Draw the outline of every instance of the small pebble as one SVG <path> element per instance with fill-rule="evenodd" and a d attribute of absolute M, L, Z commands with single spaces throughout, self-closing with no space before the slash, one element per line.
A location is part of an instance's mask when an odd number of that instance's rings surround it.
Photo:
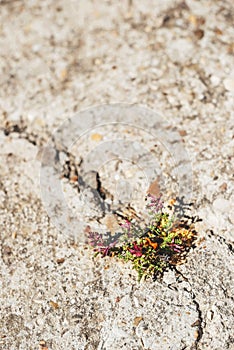
<path fill-rule="evenodd" d="M 234 77 L 231 78 L 230 76 L 230 78 L 226 78 L 223 83 L 224 83 L 224 86 L 227 91 L 234 92 Z"/>

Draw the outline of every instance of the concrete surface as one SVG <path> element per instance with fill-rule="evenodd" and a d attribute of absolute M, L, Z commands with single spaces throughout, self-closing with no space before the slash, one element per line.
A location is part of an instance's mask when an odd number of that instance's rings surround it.
<path fill-rule="evenodd" d="M 5 350 L 116 349 L 180 350 L 184 349 L 211 350 L 234 349 L 233 318 L 233 245 L 234 175 L 233 169 L 234 143 L 234 9 L 232 1 L 191 0 L 183 1 L 93 1 L 51 0 L 35 1 L 0 0 L 0 7 L 0 144 L 1 273 L 1 289 L 0 348 Z M 159 175 L 164 193 L 167 198 L 173 197 L 181 189 L 176 180 L 187 164 L 191 165 L 193 188 L 187 187 L 187 193 L 194 202 L 193 212 L 204 220 L 198 225 L 199 241 L 196 248 L 191 251 L 186 263 L 165 274 L 162 281 L 143 281 L 139 284 L 131 265 L 108 258 L 94 258 L 82 239 L 79 222 L 87 223 L 96 228 L 114 231 L 118 223 L 109 218 L 107 208 L 129 203 L 143 215 L 144 196 L 149 182 Z M 149 134 L 156 131 L 158 124 L 147 125 L 147 130 L 133 129 L 142 123 L 138 115 L 132 115 L 132 126 L 113 125 L 111 114 L 108 125 L 102 125 L 104 120 L 95 106 L 114 103 L 136 104 L 154 111 L 163 117 L 160 126 L 162 141 Z M 72 144 L 70 136 L 73 132 L 74 120 L 78 121 L 77 128 L 85 128 L 87 120 L 78 112 L 83 111 L 92 106 L 93 117 L 90 129 Z M 187 150 L 188 158 L 179 168 L 179 153 L 171 154 L 162 142 L 167 132 L 172 136 L 168 146 L 178 144 Z M 46 179 L 60 183 L 71 219 L 63 217 L 63 206 L 56 205 L 57 193 Z M 94 173 L 97 169 L 107 200 L 97 199 L 97 181 Z M 118 152 L 127 150 L 127 157 L 117 161 Z M 52 145 L 51 153 L 43 153 L 48 142 Z M 180 141 L 173 139 L 174 131 L 180 136 Z M 42 169 L 47 171 L 39 180 Z M 101 156 L 107 151 L 107 159 Z"/>

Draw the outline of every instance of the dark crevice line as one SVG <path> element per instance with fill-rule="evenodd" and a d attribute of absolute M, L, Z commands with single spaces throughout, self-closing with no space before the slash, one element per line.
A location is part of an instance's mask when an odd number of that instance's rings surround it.
<path fill-rule="evenodd" d="M 104 200 L 106 199 L 106 194 L 102 187 L 101 179 L 99 174 L 97 171 L 96 176 L 96 178 L 97 188 L 96 188 L 101 198 Z"/>
<path fill-rule="evenodd" d="M 205 325 L 205 321 L 204 323 L 202 312 L 200 308 L 199 302 L 196 299 L 196 295 L 193 290 L 191 283 L 187 277 L 185 277 L 183 273 L 179 271 L 176 267 L 173 267 L 174 271 L 186 282 L 188 283 L 191 289 L 191 291 L 190 291 L 186 288 L 184 288 L 185 291 L 189 293 L 193 302 L 193 303 L 195 306 L 196 311 L 198 315 L 198 319 L 197 326 L 198 332 L 197 337 L 194 343 L 194 345 L 192 349 L 197 350 L 199 350 L 199 343 L 201 340 L 203 336 L 204 330 L 203 332 L 203 328 Z"/>
<path fill-rule="evenodd" d="M 23 125 L 14 124 L 1 128 L 0 129 L 1 130 L 2 130 L 5 136 L 8 136 L 12 134 L 12 133 L 16 133 L 19 134 L 19 139 L 23 139 L 27 141 L 35 146 L 40 146 L 40 139 L 37 134 L 31 133 L 31 135 L 29 131 L 27 131 L 27 126 Z M 43 141 L 42 138 L 41 141 Z"/>
<path fill-rule="evenodd" d="M 224 244 L 229 251 L 230 253 L 234 254 L 234 248 L 232 244 L 228 242 L 227 241 L 224 237 L 221 236 L 214 233 L 213 230 L 209 230 L 209 235 L 215 238 L 220 244 Z"/>

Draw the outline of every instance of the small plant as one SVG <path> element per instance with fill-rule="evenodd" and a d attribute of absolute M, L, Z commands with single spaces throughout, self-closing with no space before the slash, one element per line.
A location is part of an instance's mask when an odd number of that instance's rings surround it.
<path fill-rule="evenodd" d="M 142 229 L 133 224 L 130 220 L 126 220 L 121 224 L 122 232 L 114 237 L 106 237 L 96 232 L 89 232 L 88 237 L 88 242 L 93 248 L 96 255 L 100 253 L 102 257 L 109 256 L 115 256 L 126 261 L 131 261 L 138 274 L 138 279 L 150 277 L 155 278 L 167 269 L 183 262 L 190 248 L 192 247 L 197 236 L 197 233 L 194 227 L 194 220 L 189 220 L 188 216 L 184 219 L 179 219 L 175 214 L 176 210 L 175 201 L 171 201 L 170 205 L 165 206 L 161 195 L 157 198 L 149 194 L 146 198 L 147 202 L 146 208 L 148 209 L 150 218 L 149 223 L 144 229 Z"/>

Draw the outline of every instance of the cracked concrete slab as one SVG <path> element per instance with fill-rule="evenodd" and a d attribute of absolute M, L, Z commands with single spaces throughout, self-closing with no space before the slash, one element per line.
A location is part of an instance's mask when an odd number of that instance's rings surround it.
<path fill-rule="evenodd" d="M 180 350 L 184 349 L 211 350 L 233 349 L 233 238 L 234 180 L 233 165 L 234 143 L 234 91 L 233 78 L 234 32 L 233 28 L 234 8 L 231 1 L 196 1 L 192 0 L 144 1 L 101 2 L 64 0 L 24 1 L 1 0 L 0 5 L 0 162 L 1 288 L 0 349 L 38 349 L 42 350 L 73 349 L 116 349 Z M 185 169 L 190 169 L 192 176 L 191 200 L 195 203 L 191 211 L 204 221 L 196 223 L 199 234 L 197 245 L 190 252 L 186 262 L 165 273 L 162 280 L 137 282 L 137 276 L 131 265 L 111 258 L 94 258 L 91 250 L 86 246 L 80 222 L 95 229 L 115 231 L 119 223 L 112 211 L 123 210 L 130 204 L 142 221 L 147 219 L 144 208 L 144 199 L 149 183 L 157 177 L 166 199 L 174 197 L 180 188 L 178 179 Z M 141 108 L 149 108 L 162 117 L 159 123 L 143 114 L 141 122 L 136 112 L 136 104 Z M 60 184 L 64 202 L 53 205 L 57 195 L 54 180 Z M 125 110 L 120 103 L 130 104 L 131 118 L 128 120 L 118 113 Z M 110 104 L 118 104 L 119 110 L 115 116 L 113 106 L 109 122 L 104 114 Z M 177 144 L 187 151 L 188 157 L 184 163 L 179 161 Z M 53 195 L 46 206 L 42 196 L 43 188 Z M 43 167 L 51 177 L 45 177 L 44 187 L 41 176 Z M 71 142 L 75 132 L 84 130 L 83 134 Z M 48 141 L 52 151 L 43 159 Z M 87 107 L 92 113 L 88 130 Z M 110 123 L 117 120 L 128 124 L 115 125 Z M 186 176 L 181 176 L 182 184 L 186 183 Z M 156 135 L 148 131 L 162 131 Z M 52 178 L 50 189 L 47 181 Z M 65 216 L 63 203 L 68 211 Z"/>

